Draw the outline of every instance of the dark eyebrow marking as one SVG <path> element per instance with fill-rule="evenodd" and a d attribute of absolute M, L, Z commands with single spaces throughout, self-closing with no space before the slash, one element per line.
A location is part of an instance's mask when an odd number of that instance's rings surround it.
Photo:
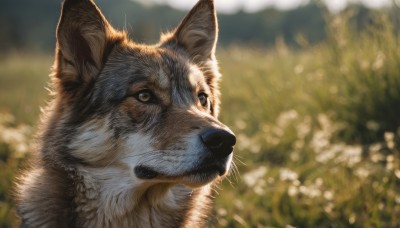
<path fill-rule="evenodd" d="M 140 83 L 147 82 L 151 83 L 153 81 L 149 79 L 151 78 L 145 76 L 141 76 L 139 77 L 134 77 L 130 78 L 128 82 L 129 86 Z"/>
<path fill-rule="evenodd" d="M 142 82 L 149 81 L 149 76 L 145 74 L 142 70 L 138 69 L 136 70 L 135 70 L 129 78 L 127 82 L 130 86 L 131 85 Z"/>

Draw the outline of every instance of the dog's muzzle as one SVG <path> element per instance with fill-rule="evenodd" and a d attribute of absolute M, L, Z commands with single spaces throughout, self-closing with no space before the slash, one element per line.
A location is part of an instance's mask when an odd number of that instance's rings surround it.
<path fill-rule="evenodd" d="M 204 150 L 198 161 L 196 161 L 196 165 L 185 171 L 171 176 L 182 176 L 201 175 L 206 180 L 217 175 L 221 176 L 225 175 L 228 170 L 230 160 L 234 145 L 236 144 L 236 137 L 229 129 L 227 130 L 219 128 L 207 128 L 199 133 L 200 140 L 204 146 Z M 171 178 L 167 174 L 157 170 L 157 168 L 144 165 L 139 165 L 134 168 L 135 175 L 139 178 L 143 179 L 166 178 Z"/>

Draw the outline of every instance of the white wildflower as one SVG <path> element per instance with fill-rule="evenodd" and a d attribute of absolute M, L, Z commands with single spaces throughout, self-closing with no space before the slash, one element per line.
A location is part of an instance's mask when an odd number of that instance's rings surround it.
<path fill-rule="evenodd" d="M 331 135 L 327 135 L 327 133 L 321 130 L 315 132 L 312 139 L 311 140 L 310 144 L 315 153 L 319 153 L 325 149 L 330 143 L 329 139 Z"/>
<path fill-rule="evenodd" d="M 14 153 L 11 155 L 15 157 L 15 158 L 19 158 L 22 157 L 32 148 L 30 142 L 31 127 L 30 127 L 26 125 L 21 125 L 16 128 L 3 126 L 0 125 L 0 141 L 1 141 L 9 145 Z"/>
<path fill-rule="evenodd" d="M 395 143 L 394 138 L 395 140 L 395 134 L 392 132 L 385 132 L 384 135 L 385 140 L 387 145 L 389 149 L 393 150 L 395 147 Z"/>
<path fill-rule="evenodd" d="M 252 171 L 248 172 L 243 175 L 243 179 L 245 183 L 248 187 L 254 187 L 259 180 L 265 176 L 268 170 L 265 166 L 262 166 Z"/>
<path fill-rule="evenodd" d="M 303 121 L 296 126 L 296 128 L 297 134 L 300 139 L 304 139 L 311 131 L 311 119 L 308 115 L 307 117 L 305 117 Z"/>
<path fill-rule="evenodd" d="M 298 180 L 294 180 L 293 183 L 294 186 L 300 186 L 301 184 L 302 183 Z"/>
<path fill-rule="evenodd" d="M 332 212 L 334 208 L 334 204 L 331 202 L 330 202 L 324 207 L 324 211 L 327 213 L 331 213 Z"/>
<path fill-rule="evenodd" d="M 2 140 L 3 141 L 7 143 L 12 144 L 16 143 L 17 144 L 26 140 L 25 136 L 22 132 L 18 131 L 18 129 L 11 128 L 7 128 L 3 130 L 1 135 L 0 136 Z"/>
<path fill-rule="evenodd" d="M 393 155 L 389 155 L 386 157 L 386 160 L 388 163 L 391 162 L 389 163 L 394 162 L 394 156 Z"/>
<path fill-rule="evenodd" d="M 319 114 L 317 118 L 320 125 L 323 131 L 331 133 L 335 131 L 335 129 L 328 115 L 321 113 L 323 114 Z"/>
<path fill-rule="evenodd" d="M 314 188 L 309 188 L 309 191 L 308 196 L 312 198 L 318 197 L 321 196 L 321 192 L 320 189 L 313 187 Z"/>
<path fill-rule="evenodd" d="M 392 155 L 388 155 L 386 158 L 386 163 L 387 161 L 386 165 L 386 169 L 389 170 L 393 170 L 394 168 L 394 156 Z"/>
<path fill-rule="evenodd" d="M 244 205 L 242 201 L 238 199 L 237 198 L 234 202 L 234 206 L 238 209 L 243 209 L 244 207 Z"/>
<path fill-rule="evenodd" d="M 382 147 L 383 146 L 379 143 L 376 143 L 372 144 L 369 148 L 370 152 L 373 153 L 379 153 L 381 151 Z"/>
<path fill-rule="evenodd" d="M 323 184 L 323 179 L 321 178 L 317 178 L 315 181 L 316 186 L 321 187 Z"/>
<path fill-rule="evenodd" d="M 227 210 L 223 208 L 219 208 L 217 211 L 217 214 L 220 216 L 226 216 L 227 214 Z"/>
<path fill-rule="evenodd" d="M 374 131 L 378 131 L 380 127 L 379 123 L 375 122 L 377 121 L 369 120 L 371 121 L 367 121 L 366 126 L 368 130 Z"/>
<path fill-rule="evenodd" d="M 240 150 L 248 150 L 253 153 L 259 153 L 261 150 L 261 146 L 257 141 L 255 138 L 251 138 L 244 134 L 238 134 L 237 137 L 240 144 L 238 144 L 239 151 Z"/>
<path fill-rule="evenodd" d="M 254 187 L 253 189 L 255 193 L 261 196 L 265 194 L 266 181 L 261 179 L 261 180 L 257 182 L 257 183 Z"/>
<path fill-rule="evenodd" d="M 337 159 L 337 162 L 342 163 L 344 163 L 351 167 L 360 162 L 361 162 L 362 158 L 362 147 L 360 146 L 346 146 L 342 152 Z"/>
<path fill-rule="evenodd" d="M 295 172 L 291 170 L 286 168 L 282 168 L 281 170 L 280 168 L 280 180 L 285 181 L 294 181 L 298 179 L 298 174 Z"/>
<path fill-rule="evenodd" d="M 325 163 L 335 158 L 339 153 L 345 149 L 345 145 L 343 144 L 333 144 L 333 145 L 326 149 L 319 151 L 319 153 L 317 153 L 316 160 L 316 161 L 321 163 Z"/>
<path fill-rule="evenodd" d="M 355 214 L 351 214 L 348 221 L 349 221 L 350 224 L 354 224 L 356 220 L 356 215 Z"/>
<path fill-rule="evenodd" d="M 281 137 L 284 135 L 285 131 L 284 132 L 285 128 L 284 127 L 276 126 L 275 125 L 272 129 L 272 134 L 273 132 L 274 136 Z"/>
<path fill-rule="evenodd" d="M 334 196 L 333 192 L 328 190 L 323 192 L 325 193 L 323 195 L 325 199 L 329 201 L 333 200 Z"/>
<path fill-rule="evenodd" d="M 274 135 L 267 135 L 266 138 L 266 142 L 270 145 L 274 146 L 279 144 L 280 142 L 280 137 L 278 137 Z"/>
<path fill-rule="evenodd" d="M 400 179 L 400 170 L 397 170 L 394 172 L 396 177 L 399 179 Z"/>
<path fill-rule="evenodd" d="M 395 201 L 397 205 L 398 203 L 400 206 L 400 195 L 398 195 L 395 197 Z"/>
<path fill-rule="evenodd" d="M 360 177 L 361 178 L 367 178 L 369 176 L 370 172 L 366 169 L 362 167 L 358 168 L 355 172 L 356 176 Z"/>
<path fill-rule="evenodd" d="M 289 186 L 288 191 L 288 195 L 294 197 L 292 196 L 297 196 L 299 191 L 298 192 L 298 188 L 295 186 Z"/>
<path fill-rule="evenodd" d="M 298 114 L 296 110 L 289 110 L 284 112 L 283 112 L 278 116 L 277 121 L 277 126 L 281 128 L 281 129 L 285 129 L 293 120 L 297 119 L 299 115 Z"/>
<path fill-rule="evenodd" d="M 313 198 L 321 196 L 321 191 L 318 187 L 314 186 L 307 186 L 303 185 L 299 187 L 299 189 L 300 193 L 311 198 Z"/>
<path fill-rule="evenodd" d="M 379 51 L 378 55 L 377 55 L 375 60 L 372 65 L 372 69 L 376 71 L 380 69 L 384 66 L 386 57 L 384 53 L 380 52 Z"/>
<path fill-rule="evenodd" d="M 371 154 L 370 158 L 372 162 L 377 163 L 385 160 L 386 159 L 384 155 L 380 153 L 374 153 L 372 154 Z"/>

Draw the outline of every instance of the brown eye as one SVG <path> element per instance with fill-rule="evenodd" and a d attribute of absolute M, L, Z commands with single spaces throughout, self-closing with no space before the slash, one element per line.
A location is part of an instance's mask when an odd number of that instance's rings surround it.
<path fill-rule="evenodd" d="M 136 97 L 137 99 L 138 100 L 143 103 L 149 103 L 153 101 L 154 100 L 153 95 L 150 90 L 144 90 L 137 93 Z"/>
<path fill-rule="evenodd" d="M 200 93 L 198 96 L 198 98 L 200 102 L 200 103 L 203 107 L 207 107 L 208 105 L 208 95 L 204 93 Z"/>

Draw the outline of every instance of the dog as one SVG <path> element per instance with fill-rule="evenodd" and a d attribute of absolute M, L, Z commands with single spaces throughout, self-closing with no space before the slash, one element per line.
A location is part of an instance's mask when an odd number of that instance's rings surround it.
<path fill-rule="evenodd" d="M 218 32 L 216 13 L 213 0 L 200 0 L 175 30 L 161 35 L 160 43 L 153 45 L 138 44 L 129 39 L 126 33 L 115 29 L 110 25 L 92 0 L 64 0 L 56 33 L 57 37 L 55 60 L 51 76 L 52 82 L 52 99 L 42 113 L 37 140 L 37 152 L 31 167 L 22 174 L 17 185 L 17 211 L 21 219 L 21 227 L 205 227 L 210 211 L 213 187 L 229 173 L 232 162 L 233 150 L 236 140 L 234 133 L 217 119 L 220 103 L 219 80 L 221 76 L 215 55 Z"/>

